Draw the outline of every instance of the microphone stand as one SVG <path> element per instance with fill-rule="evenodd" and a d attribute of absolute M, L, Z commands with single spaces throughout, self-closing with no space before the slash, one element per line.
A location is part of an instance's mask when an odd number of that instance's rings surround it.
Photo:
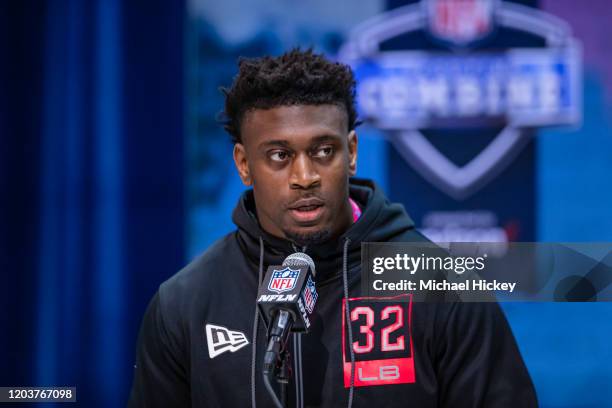
<path fill-rule="evenodd" d="M 284 310 L 280 310 L 270 327 L 270 331 L 268 335 L 269 341 L 264 357 L 263 372 L 263 377 L 264 383 L 274 403 L 277 408 L 283 408 L 287 406 L 287 385 L 291 377 L 291 373 L 290 354 L 287 346 L 287 342 L 292 324 L 292 319 L 289 312 Z M 271 380 L 274 377 L 280 388 L 280 401 L 272 387 Z"/>
<path fill-rule="evenodd" d="M 280 366 L 276 374 L 276 379 L 279 384 L 280 390 L 280 400 L 283 407 L 287 407 L 287 401 L 288 397 L 287 388 L 291 375 L 290 353 L 286 348 L 279 358 L 280 362 Z"/>

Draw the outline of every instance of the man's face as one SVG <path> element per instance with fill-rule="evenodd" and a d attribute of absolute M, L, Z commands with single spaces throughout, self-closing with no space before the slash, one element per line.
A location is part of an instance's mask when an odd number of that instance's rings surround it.
<path fill-rule="evenodd" d="M 335 105 L 296 105 L 248 111 L 243 118 L 241 129 L 242 144 L 235 144 L 234 159 L 241 178 L 244 184 L 253 187 L 259 223 L 270 234 L 301 244 L 321 242 L 344 233 L 352 221 L 351 209 L 348 199 L 348 178 L 356 173 L 357 139 L 354 131 L 348 132 L 347 115 L 343 108 Z"/>

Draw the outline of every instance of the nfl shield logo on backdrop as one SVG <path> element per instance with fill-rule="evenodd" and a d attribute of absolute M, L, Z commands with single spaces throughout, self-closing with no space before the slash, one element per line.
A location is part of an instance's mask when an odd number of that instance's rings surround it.
<path fill-rule="evenodd" d="M 494 0 L 427 0 L 425 3 L 427 10 L 429 30 L 434 37 L 438 39 L 456 46 L 466 46 L 473 42 L 477 41 L 488 35 L 493 29 Z"/>
<path fill-rule="evenodd" d="M 515 2 L 495 0 L 422 0 L 385 13 L 385 19 L 377 16 L 358 25 L 351 33 L 339 52 L 340 60 L 352 66 L 357 82 L 358 115 L 378 128 L 392 131 L 391 139 L 399 152 L 424 178 L 457 200 L 463 200 L 482 188 L 508 166 L 528 141 L 531 133 L 522 130 L 539 127 L 581 123 L 581 48 L 567 24 L 553 16 Z M 454 161 L 436 146 L 423 130 L 472 128 L 498 134 L 468 161 Z M 545 46 L 530 48 L 506 45 L 499 49 L 477 48 L 488 40 L 494 42 L 498 28 L 528 33 L 544 40 Z M 382 49 L 383 42 L 404 34 L 426 32 L 431 41 L 441 43 L 452 50 L 412 47 L 387 50 Z"/>
<path fill-rule="evenodd" d="M 290 291 L 295 288 L 300 271 L 301 270 L 294 270 L 288 267 L 280 270 L 273 270 L 272 276 L 268 285 L 268 290 L 275 292 L 279 294 L 281 293 Z"/>

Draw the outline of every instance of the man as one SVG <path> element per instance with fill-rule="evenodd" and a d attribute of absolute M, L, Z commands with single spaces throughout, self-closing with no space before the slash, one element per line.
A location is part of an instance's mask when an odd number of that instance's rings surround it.
<path fill-rule="evenodd" d="M 279 57 L 242 60 L 232 87 L 225 91 L 226 129 L 234 140 L 233 158 L 243 183 L 253 188 L 242 194 L 232 218 L 238 228 L 211 246 L 205 253 L 160 286 L 145 315 L 138 342 L 137 359 L 129 406 L 272 407 L 272 400 L 264 386 L 261 373 L 266 331 L 256 311 L 256 294 L 264 270 L 270 265 L 280 265 L 285 257 L 299 249 L 310 255 L 316 263 L 318 300 L 310 333 L 302 335 L 300 349 L 294 340 L 294 380 L 288 388 L 290 406 L 303 406 L 528 407 L 537 406 L 534 389 L 506 320 L 497 304 L 412 303 L 386 299 L 360 298 L 360 242 L 427 241 L 417 231 L 401 205 L 389 203 L 373 182 L 348 178 L 356 174 L 358 140 L 355 130 L 357 123 L 354 102 L 355 81 L 349 68 L 309 51 L 294 50 Z"/>

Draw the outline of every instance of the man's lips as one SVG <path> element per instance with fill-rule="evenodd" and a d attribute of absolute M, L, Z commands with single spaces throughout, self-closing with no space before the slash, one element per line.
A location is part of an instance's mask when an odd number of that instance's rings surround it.
<path fill-rule="evenodd" d="M 300 223 L 312 223 L 317 221 L 321 216 L 323 212 L 324 208 L 324 202 L 317 198 L 311 198 L 307 199 L 302 199 L 297 201 L 289 206 L 289 212 L 296 221 Z"/>

